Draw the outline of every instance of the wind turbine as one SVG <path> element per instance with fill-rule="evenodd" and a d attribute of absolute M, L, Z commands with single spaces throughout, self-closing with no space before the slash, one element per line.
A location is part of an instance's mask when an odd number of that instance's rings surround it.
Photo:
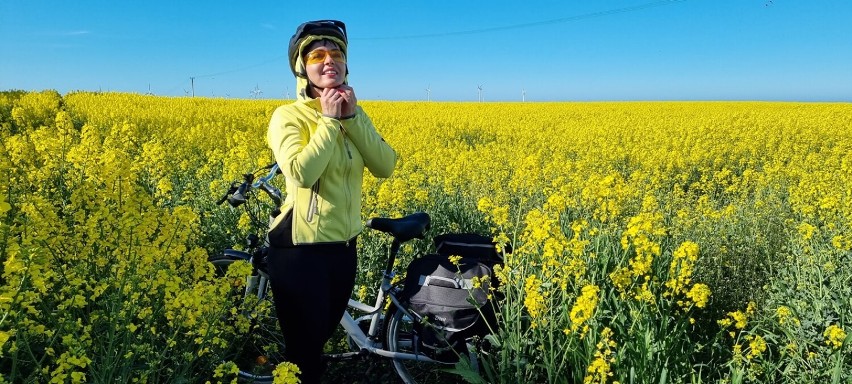
<path fill-rule="evenodd" d="M 263 93 L 259 88 L 256 84 L 256 86 L 255 89 L 249 92 L 254 96 L 252 97 L 256 99 L 259 95 Z"/>
<path fill-rule="evenodd" d="M 482 91 L 483 89 L 481 84 L 477 86 L 478 92 L 478 98 L 479 102 L 481 102 L 483 101 L 482 96 Z"/>
<path fill-rule="evenodd" d="M 522 89 L 522 101 L 525 101 L 526 90 L 524 89 Z"/>
<path fill-rule="evenodd" d="M 430 98 L 430 91 L 431 93 L 430 85 L 427 85 L 426 91 L 427 97 L 427 101 L 428 101 L 432 100 Z"/>

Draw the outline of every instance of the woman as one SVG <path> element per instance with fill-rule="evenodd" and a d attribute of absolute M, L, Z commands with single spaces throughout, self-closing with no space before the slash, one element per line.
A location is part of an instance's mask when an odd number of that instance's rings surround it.
<path fill-rule="evenodd" d="M 271 118 L 267 135 L 268 142 L 286 179 L 286 197 L 279 216 L 273 221 L 269 235 L 271 248 L 268 258 L 275 304 L 286 345 L 287 359 L 300 367 L 302 384 L 318 382 L 324 368 L 321 359 L 323 347 L 339 322 L 350 298 L 356 274 L 356 237 L 363 228 L 360 215 L 363 172 L 365 168 L 377 177 L 389 177 L 395 167 L 397 156 L 390 146 L 379 136 L 369 118 L 357 103 L 354 89 L 347 84 L 348 67 L 346 62 L 348 50 L 345 25 L 340 21 L 324 20 L 302 23 L 290 40 L 289 53 L 291 69 L 297 80 L 298 99 L 294 103 L 278 107 Z"/>

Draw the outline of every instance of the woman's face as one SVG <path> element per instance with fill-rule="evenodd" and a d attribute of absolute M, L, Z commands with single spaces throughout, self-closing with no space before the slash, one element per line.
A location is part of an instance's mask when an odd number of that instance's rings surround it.
<path fill-rule="evenodd" d="M 309 80 L 315 87 L 322 88 L 335 88 L 343 84 L 346 74 L 346 58 L 339 49 L 338 45 L 331 41 L 324 40 L 317 41 L 309 45 L 303 58 L 307 74 Z M 313 88 L 312 92 L 317 92 Z"/>

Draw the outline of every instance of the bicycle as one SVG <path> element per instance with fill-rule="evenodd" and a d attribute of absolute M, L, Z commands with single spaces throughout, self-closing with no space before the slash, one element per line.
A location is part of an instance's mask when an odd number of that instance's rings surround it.
<path fill-rule="evenodd" d="M 393 266 L 402 244 L 414 239 L 423 239 L 430 226 L 430 216 L 422 211 L 399 218 L 370 218 L 365 226 L 393 237 L 374 306 L 351 299 L 340 323 L 346 333 L 351 352 L 324 355 L 332 360 L 371 355 L 392 359 L 397 375 L 407 384 L 434 382 L 439 372 L 436 366 L 452 366 L 455 362 L 435 360 L 421 350 L 412 314 L 406 309 L 399 296 L 402 289 L 398 284 L 393 284 L 395 273 Z M 251 382 L 264 383 L 272 382 L 272 372 L 283 359 L 285 347 L 271 300 L 270 280 L 265 263 L 268 247 L 268 241 L 261 242 L 258 236 L 249 234 L 246 251 L 227 249 L 222 254 L 209 257 L 209 261 L 216 267 L 220 275 L 224 275 L 233 262 L 247 261 L 252 265 L 252 271 L 242 292 L 236 292 L 235 303 L 241 302 L 242 315 L 250 321 L 250 325 L 242 328 L 245 333 L 233 343 L 234 352 L 231 358 L 239 368 L 238 378 Z M 234 182 L 217 204 L 228 201 L 231 206 L 237 207 L 247 202 L 254 190 L 260 189 L 268 194 L 276 207 L 281 205 L 281 192 L 269 182 L 279 170 L 277 164 L 272 164 L 257 171 L 244 175 L 244 181 L 238 186 Z M 269 169 L 268 175 L 255 180 L 257 172 Z M 363 311 L 364 315 L 354 318 L 351 310 Z M 475 356 L 470 354 L 469 358 L 475 367 Z M 271 219 L 281 212 L 273 211 Z"/>

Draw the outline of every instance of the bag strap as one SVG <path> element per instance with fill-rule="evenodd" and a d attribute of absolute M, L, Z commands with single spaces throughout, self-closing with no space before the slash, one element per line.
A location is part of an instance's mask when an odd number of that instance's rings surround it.
<path fill-rule="evenodd" d="M 448 278 L 439 276 L 429 275 L 421 275 L 419 281 L 419 286 L 435 286 L 451 288 L 460 289 L 460 285 L 456 279 Z M 449 283 L 449 286 L 445 285 Z"/>
<path fill-rule="evenodd" d="M 472 279 L 466 279 L 450 278 L 432 275 L 420 275 L 419 280 L 419 286 L 436 286 L 448 288 L 463 289 L 473 289 L 473 283 Z"/>

